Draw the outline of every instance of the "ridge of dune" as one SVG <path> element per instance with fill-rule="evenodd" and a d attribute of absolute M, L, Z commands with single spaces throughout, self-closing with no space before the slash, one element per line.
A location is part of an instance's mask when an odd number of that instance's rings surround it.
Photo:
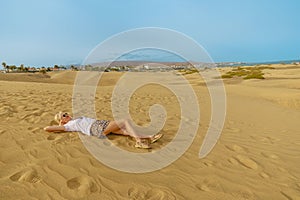
<path fill-rule="evenodd" d="M 74 82 L 76 75 L 76 71 L 71 71 L 67 70 L 69 71 L 58 71 L 48 72 L 44 74 L 38 72 L 34 73 L 5 73 L 7 74 L 0 73 L 0 81 L 4 81 L 23 82 L 32 82 L 47 83 L 51 83 L 70 84 L 74 84 Z"/>

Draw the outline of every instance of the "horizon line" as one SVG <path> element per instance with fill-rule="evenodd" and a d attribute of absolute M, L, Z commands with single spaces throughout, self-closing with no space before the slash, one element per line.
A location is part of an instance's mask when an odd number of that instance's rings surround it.
<path fill-rule="evenodd" d="M 300 62 L 300 58 L 298 59 L 291 59 L 275 60 L 255 61 L 226 61 L 210 62 L 213 63 L 217 64 L 226 63 L 245 64 L 272 64 L 281 63 L 296 62 Z M 84 65 L 92 65 L 101 63 L 105 63 L 124 62 L 134 62 L 153 63 L 205 63 L 207 62 L 195 61 L 166 61 L 152 60 L 154 61 L 148 60 L 118 60 L 114 61 L 100 61 L 96 63 L 86 64 Z M 72 65 L 77 66 L 81 66 L 82 64 L 83 63 L 78 63 L 72 62 L 74 63 L 62 64 L 43 65 L 39 65 L 36 67 L 49 67 L 57 65 L 60 66 L 70 66 Z M 1 68 L 2 70 L 3 66 L 2 64 L 3 62 L 10 66 L 11 65 L 19 66 L 17 65 L 19 64 L 9 64 L 4 61 L 1 61 L 0 69 Z M 22 63 L 18 65 L 24 64 L 22 65 L 27 66 L 31 66 L 23 63 Z M 34 66 L 36 65 L 31 65 Z"/>

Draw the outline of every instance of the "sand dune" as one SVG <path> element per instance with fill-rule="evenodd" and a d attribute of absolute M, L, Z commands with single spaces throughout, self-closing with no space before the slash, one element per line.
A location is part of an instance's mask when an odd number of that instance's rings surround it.
<path fill-rule="evenodd" d="M 265 70 L 266 80 L 225 80 L 227 99 L 227 115 L 221 137 L 212 152 L 203 159 L 199 159 L 198 153 L 209 125 L 211 114 L 209 94 L 204 82 L 198 74 L 190 74 L 185 76 L 190 82 L 196 92 L 201 113 L 200 124 L 197 135 L 189 149 L 180 158 L 170 165 L 160 170 L 148 173 L 136 174 L 122 172 L 108 167 L 89 154 L 76 132 L 47 134 L 42 128 L 53 123 L 53 117 L 56 112 L 62 110 L 72 113 L 72 103 L 73 83 L 77 72 L 62 72 L 43 75 L 0 74 L 0 88 L 1 92 L 0 105 L 0 152 L 0 199 L 192 199 L 300 199 L 300 171 L 299 167 L 300 151 L 300 128 L 299 124 L 300 114 L 300 68 L 284 66 L 275 66 L 278 68 Z M 135 122 L 142 127 L 150 123 L 148 112 L 149 108 L 154 102 L 163 105 L 167 112 L 167 120 L 163 129 L 164 137 L 153 145 L 153 150 L 133 149 L 134 142 L 131 138 L 112 135 L 108 138 L 114 145 L 132 152 L 143 153 L 159 150 L 171 142 L 175 135 L 181 118 L 178 100 L 170 90 L 154 84 L 138 88 L 130 102 L 130 112 Z M 111 97 L 115 85 L 122 74 L 110 72 L 101 77 L 95 100 L 98 117 L 112 120 Z"/>

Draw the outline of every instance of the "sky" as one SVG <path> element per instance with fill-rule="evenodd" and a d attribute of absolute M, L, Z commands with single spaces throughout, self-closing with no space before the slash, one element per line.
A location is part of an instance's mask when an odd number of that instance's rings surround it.
<path fill-rule="evenodd" d="M 300 59 L 300 1 L 294 0 L 205 0 L 113 0 L 102 1 L 98 0 L 0 0 L 0 63 L 5 62 L 9 65 L 42 66 L 64 65 L 82 63 L 88 54 L 100 43 L 116 34 L 133 29 L 145 27 L 157 27 L 169 29 L 185 34 L 203 47 L 215 62 L 227 62 L 231 61 L 248 62 L 257 62 Z"/>

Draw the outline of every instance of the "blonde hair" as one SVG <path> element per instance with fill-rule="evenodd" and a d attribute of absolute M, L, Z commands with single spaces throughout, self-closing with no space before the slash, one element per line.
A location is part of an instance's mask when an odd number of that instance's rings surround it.
<path fill-rule="evenodd" d="M 62 118 L 63 112 L 61 111 L 59 112 L 56 114 L 55 113 L 54 119 L 59 125 Z"/>

